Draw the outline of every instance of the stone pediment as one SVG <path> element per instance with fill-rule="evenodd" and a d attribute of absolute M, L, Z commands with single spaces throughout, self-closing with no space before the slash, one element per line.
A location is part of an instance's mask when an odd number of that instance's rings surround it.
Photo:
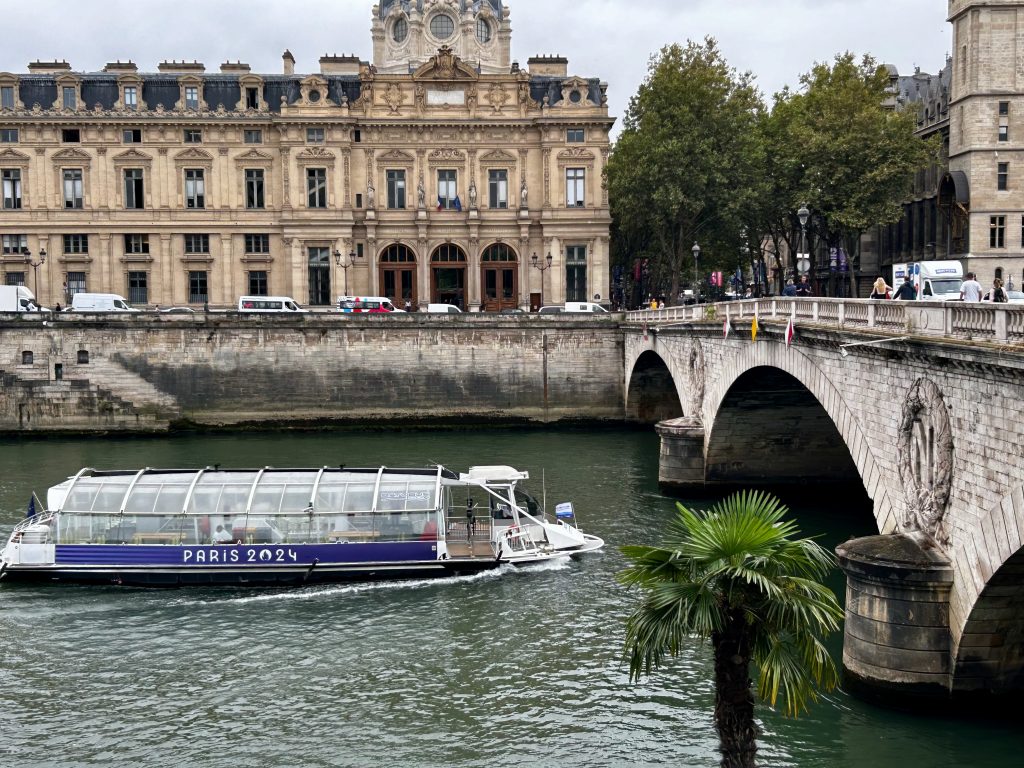
<path fill-rule="evenodd" d="M 590 150 L 580 147 L 574 147 L 561 151 L 557 156 L 558 162 L 593 162 L 596 158 L 595 154 Z"/>
<path fill-rule="evenodd" d="M 15 164 L 20 165 L 29 163 L 30 157 L 12 149 L 7 149 L 0 152 L 0 163 L 7 164 Z"/>
<path fill-rule="evenodd" d="M 407 153 L 397 149 L 394 149 L 378 157 L 378 160 L 383 162 L 402 163 L 414 163 L 414 157 Z"/>
<path fill-rule="evenodd" d="M 176 164 L 196 163 L 206 165 L 212 165 L 213 161 L 213 157 L 207 152 L 201 149 L 195 148 L 189 148 L 177 154 L 174 159 Z"/>
<path fill-rule="evenodd" d="M 67 148 L 57 152 L 52 157 L 52 161 L 63 163 L 71 162 L 78 163 L 91 163 L 92 157 L 86 152 L 76 148 Z"/>
<path fill-rule="evenodd" d="M 135 149 L 130 149 L 113 157 L 114 164 L 152 164 L 152 156 Z"/>
<path fill-rule="evenodd" d="M 447 46 L 442 46 L 431 59 L 419 67 L 413 75 L 413 80 L 443 80 L 476 81 L 480 78 L 478 73 L 471 67 L 466 64 Z"/>
<path fill-rule="evenodd" d="M 316 146 L 312 146 L 306 148 L 296 155 L 296 160 L 300 162 L 331 161 L 333 162 L 336 158 L 335 154 L 321 147 Z"/>
<path fill-rule="evenodd" d="M 252 149 L 235 158 L 235 163 L 250 164 L 257 164 L 264 165 L 273 163 L 273 156 L 255 149 Z"/>
<path fill-rule="evenodd" d="M 466 154 L 460 150 L 452 148 L 444 148 L 433 151 L 428 158 L 429 162 L 433 164 L 438 163 L 463 163 L 466 159 Z"/>
<path fill-rule="evenodd" d="M 484 154 L 480 158 L 480 162 L 488 164 L 506 164 L 515 162 L 516 158 L 512 155 L 499 149 Z"/>

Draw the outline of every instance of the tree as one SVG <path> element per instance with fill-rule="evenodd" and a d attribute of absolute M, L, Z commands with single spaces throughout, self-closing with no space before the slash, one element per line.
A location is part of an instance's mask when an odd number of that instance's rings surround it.
<path fill-rule="evenodd" d="M 647 78 L 632 99 L 606 172 L 616 238 L 617 260 L 628 268 L 630 259 L 644 253 L 649 259 L 652 279 L 670 285 L 672 300 L 677 296 L 681 277 L 693 266 L 691 248 L 698 237 L 710 265 L 718 252 L 722 264 L 734 264 L 741 211 L 758 195 L 763 154 L 756 122 L 764 106 L 749 74 L 737 75 L 723 59 L 714 40 L 708 37 L 702 44 L 689 42 L 685 48 L 675 44 L 665 47 L 650 63 Z"/>
<path fill-rule="evenodd" d="M 858 254 L 861 234 L 870 226 L 898 221 L 902 213 L 902 204 L 911 190 L 914 173 L 933 163 L 939 151 L 939 136 L 925 141 L 915 135 L 917 111 L 896 109 L 888 71 L 867 55 L 857 62 L 852 52 L 836 56 L 833 65 L 818 63 L 801 78 L 802 90 L 795 92 L 785 89 L 777 95 L 766 129 L 766 140 L 773 163 L 772 177 L 777 188 L 772 198 L 778 203 L 775 226 L 789 232 L 800 231 L 793 212 L 805 202 L 813 213 L 811 233 L 823 239 L 826 246 L 843 247 L 853 260 Z"/>
<path fill-rule="evenodd" d="M 630 680 L 637 680 L 663 665 L 667 656 L 676 657 L 691 636 L 710 641 L 713 648 L 716 691 L 715 722 L 719 737 L 723 768 L 747 768 L 754 765 L 757 732 L 750 676 L 751 662 L 759 669 L 758 695 L 774 707 L 781 694 L 784 714 L 795 717 L 817 698 L 819 689 L 830 690 L 837 682 L 837 671 L 822 639 L 837 629 L 843 614 L 834 594 L 820 582 L 834 566 L 834 557 L 812 540 L 793 538 L 799 533 L 793 522 L 782 519 L 789 512 L 775 497 L 759 492 L 741 492 L 717 504 L 707 513 L 692 511 L 678 503 L 678 517 L 669 525 L 667 542 L 661 547 L 628 546 L 621 549 L 633 564 L 618 576 L 624 584 L 644 590 L 644 599 L 626 621 L 626 650 L 630 664 Z"/>

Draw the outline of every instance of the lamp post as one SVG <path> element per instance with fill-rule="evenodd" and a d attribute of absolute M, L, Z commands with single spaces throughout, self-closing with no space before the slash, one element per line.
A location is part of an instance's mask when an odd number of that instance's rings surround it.
<path fill-rule="evenodd" d="M 1007 291 L 1014 291 L 1014 286 L 1012 274 L 1008 276 L 1006 288 Z"/>
<path fill-rule="evenodd" d="M 543 306 L 545 302 L 544 272 L 551 268 L 553 259 L 551 253 L 549 252 L 544 260 L 540 260 L 534 251 L 531 258 L 531 262 L 532 266 L 541 272 L 541 305 Z"/>
<path fill-rule="evenodd" d="M 699 303 L 699 288 L 698 265 L 701 252 L 700 246 L 695 242 L 691 250 L 694 258 L 694 272 L 693 295 L 695 304 Z"/>
<path fill-rule="evenodd" d="M 355 251 L 350 251 L 347 257 L 347 261 L 345 261 L 345 255 L 336 249 L 333 254 L 335 259 L 336 266 L 343 270 L 344 278 L 344 295 L 349 295 L 347 284 L 347 269 L 354 265 Z"/>
<path fill-rule="evenodd" d="M 27 266 L 31 266 L 33 270 L 34 279 L 34 291 L 37 305 L 39 303 L 38 282 L 38 268 L 44 264 L 46 259 L 46 252 L 45 248 L 41 248 L 39 254 L 39 260 L 34 262 L 31 258 L 31 252 L 27 249 L 23 250 L 24 261 Z"/>
<path fill-rule="evenodd" d="M 806 225 L 809 218 L 810 212 L 804 203 L 798 210 L 797 214 L 801 227 L 801 233 L 800 248 L 796 265 L 798 273 L 802 276 L 807 274 L 810 267 L 809 260 L 805 251 L 805 241 Z"/>

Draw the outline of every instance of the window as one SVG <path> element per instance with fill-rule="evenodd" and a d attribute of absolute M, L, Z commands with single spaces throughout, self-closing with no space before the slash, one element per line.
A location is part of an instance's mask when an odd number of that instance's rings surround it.
<path fill-rule="evenodd" d="M 138 104 L 138 90 L 136 86 L 125 86 L 124 91 L 124 105 L 126 109 L 134 111 L 137 110 Z"/>
<path fill-rule="evenodd" d="M 1009 162 L 999 162 L 997 165 L 997 191 L 1006 191 L 1008 188 L 1008 184 Z"/>
<path fill-rule="evenodd" d="M 408 35 L 408 24 L 407 20 L 403 18 L 399 18 L 395 22 L 392 29 L 392 36 L 394 41 L 399 44 L 405 41 Z"/>
<path fill-rule="evenodd" d="M 203 304 L 208 303 L 209 298 L 208 283 L 208 273 L 205 271 L 189 271 L 189 303 L 201 303 Z"/>
<path fill-rule="evenodd" d="M 245 252 L 248 254 L 270 254 L 270 234 L 245 234 L 244 238 L 245 244 Z"/>
<path fill-rule="evenodd" d="M 264 171 L 261 169 L 245 169 L 245 183 L 246 205 L 246 209 L 262 209 L 265 207 L 264 194 Z"/>
<path fill-rule="evenodd" d="M 62 129 L 61 135 L 62 135 L 62 143 L 80 143 L 80 129 Z"/>
<path fill-rule="evenodd" d="M 0 129 L 0 143 L 18 143 L 19 139 L 19 133 L 18 129 L 8 128 Z"/>
<path fill-rule="evenodd" d="M 66 254 L 88 254 L 88 236 L 84 234 L 67 234 L 63 236 L 63 252 Z"/>
<path fill-rule="evenodd" d="M 32 351 L 22 351 L 22 365 L 32 365 L 34 361 L 34 355 Z"/>
<path fill-rule="evenodd" d="M 132 128 L 128 129 L 124 129 L 122 133 L 122 141 L 126 144 L 130 144 L 141 143 L 142 139 L 142 130 L 139 128 Z"/>
<path fill-rule="evenodd" d="M 268 296 L 268 280 L 266 271 L 258 270 L 248 272 L 248 295 L 259 296 Z"/>
<path fill-rule="evenodd" d="M 998 142 L 1007 142 L 1009 138 L 1008 135 L 1008 125 L 1004 124 L 998 127 Z"/>
<path fill-rule="evenodd" d="M 129 271 L 127 275 L 128 289 L 128 293 L 127 297 L 130 304 L 148 304 L 148 273 L 144 271 Z"/>
<path fill-rule="evenodd" d="M 186 86 L 184 90 L 185 96 L 185 109 L 190 110 L 199 110 L 199 90 L 197 86 Z"/>
<path fill-rule="evenodd" d="M 587 270 L 586 257 L 586 246 L 580 245 L 566 246 L 566 301 L 588 301 L 586 277 Z"/>
<path fill-rule="evenodd" d="M 325 168 L 308 168 L 306 173 L 307 179 L 307 206 L 310 208 L 327 208 L 327 182 L 326 180 L 327 172 Z"/>
<path fill-rule="evenodd" d="M 63 169 L 63 183 L 64 209 L 79 209 L 83 208 L 83 173 L 81 169 Z"/>
<path fill-rule="evenodd" d="M 149 250 L 148 235 L 140 234 L 126 234 L 124 237 L 124 249 L 126 254 L 148 254 Z"/>
<path fill-rule="evenodd" d="M 438 14 L 431 19 L 429 25 L 431 34 L 439 40 L 446 40 L 451 37 L 454 32 L 454 23 L 451 17 L 444 14 Z"/>
<path fill-rule="evenodd" d="M 495 209 L 504 209 L 508 208 L 508 174 L 507 169 L 495 169 L 489 171 L 489 207 Z"/>
<path fill-rule="evenodd" d="M 566 205 L 569 207 L 583 207 L 585 203 L 584 193 L 585 179 L 585 169 L 579 168 L 566 168 Z"/>
<path fill-rule="evenodd" d="M 15 107 L 14 90 L 14 86 L 2 86 L 0 89 L 0 109 L 6 109 L 13 110 Z"/>
<path fill-rule="evenodd" d="M 322 144 L 325 140 L 325 132 L 324 128 L 311 128 L 307 128 L 306 142 L 312 144 Z"/>
<path fill-rule="evenodd" d="M 479 42 L 486 44 L 486 43 L 490 42 L 492 34 L 490 24 L 485 19 L 481 18 L 477 20 L 476 29 L 476 34 Z"/>
<path fill-rule="evenodd" d="M 1001 248 L 1005 247 L 1005 216 L 990 216 L 990 248 Z"/>
<path fill-rule="evenodd" d="M 204 169 L 185 169 L 185 195 L 186 207 L 189 209 L 201 209 L 205 208 L 205 192 Z"/>
<path fill-rule="evenodd" d="M 998 112 L 999 116 L 1009 116 L 1009 106 L 1010 106 L 1008 101 L 1000 101 L 998 105 Z"/>
<path fill-rule="evenodd" d="M 209 254 L 209 234 L 186 234 L 184 237 L 184 250 L 185 254 Z"/>
<path fill-rule="evenodd" d="M 76 88 L 72 86 L 64 86 L 62 89 L 62 93 L 63 109 L 76 110 L 77 99 Z"/>
<path fill-rule="evenodd" d="M 2 254 L 20 254 L 28 250 L 27 236 L 19 234 L 4 234 L 0 240 L 0 244 L 2 244 Z"/>
<path fill-rule="evenodd" d="M 456 208 L 457 192 L 457 174 L 456 170 L 438 170 L 438 209 L 452 210 Z"/>
<path fill-rule="evenodd" d="M 361 130 L 356 128 L 353 132 L 353 143 L 361 143 Z"/>
<path fill-rule="evenodd" d="M 567 143 L 581 143 L 585 142 L 585 130 L 581 128 L 569 128 L 566 132 L 566 139 Z"/>
<path fill-rule="evenodd" d="M 86 272 L 68 272 L 66 283 L 66 302 L 70 303 L 73 297 L 77 293 L 87 292 Z"/>
<path fill-rule="evenodd" d="M 362 201 L 363 199 L 361 193 L 355 193 L 355 208 L 360 209 L 364 206 Z"/>
<path fill-rule="evenodd" d="M 315 306 L 327 306 L 332 304 L 330 285 L 330 247 L 317 246 L 308 248 L 308 258 L 309 304 Z"/>
<path fill-rule="evenodd" d="M 124 173 L 125 187 L 125 209 L 140 209 L 144 208 L 144 194 L 143 169 L 125 169 Z"/>
<path fill-rule="evenodd" d="M 16 272 L 12 271 L 5 273 L 5 285 L 12 286 L 25 286 L 25 272 Z"/>
<path fill-rule="evenodd" d="M 22 208 L 22 194 L 21 173 L 20 169 L 3 169 L 0 178 L 2 178 L 3 200 L 3 209 L 9 210 Z"/>
<path fill-rule="evenodd" d="M 390 209 L 404 209 L 406 206 L 406 179 L 404 170 L 388 170 L 386 173 L 387 189 L 387 207 Z"/>
<path fill-rule="evenodd" d="M 199 129 L 184 129 L 183 134 L 183 142 L 187 144 L 198 144 L 202 143 L 202 131 Z"/>
<path fill-rule="evenodd" d="M 262 144 L 262 130 L 248 129 L 244 131 L 244 143 L 249 144 Z"/>
<path fill-rule="evenodd" d="M 77 364 L 89 364 L 89 352 L 86 350 L 77 350 Z"/>
<path fill-rule="evenodd" d="M 245 89 L 246 101 L 246 108 L 250 110 L 255 110 L 259 108 L 259 89 L 256 87 L 248 87 Z"/>

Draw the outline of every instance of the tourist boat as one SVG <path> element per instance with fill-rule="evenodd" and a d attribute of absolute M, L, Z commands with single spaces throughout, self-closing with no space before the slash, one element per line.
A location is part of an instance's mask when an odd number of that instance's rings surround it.
<path fill-rule="evenodd" d="M 579 530 L 570 504 L 559 504 L 552 519 L 520 484 L 529 474 L 506 466 L 480 466 L 460 475 L 441 466 L 419 469 L 325 467 L 318 469 L 222 469 L 218 466 L 201 469 L 102 471 L 87 468 L 48 490 L 44 511 L 17 524 L 0 555 L 0 579 L 152 586 L 213 585 L 288 585 L 356 580 L 375 580 L 472 574 L 510 564 L 542 563 L 602 548 L 604 541 Z"/>

